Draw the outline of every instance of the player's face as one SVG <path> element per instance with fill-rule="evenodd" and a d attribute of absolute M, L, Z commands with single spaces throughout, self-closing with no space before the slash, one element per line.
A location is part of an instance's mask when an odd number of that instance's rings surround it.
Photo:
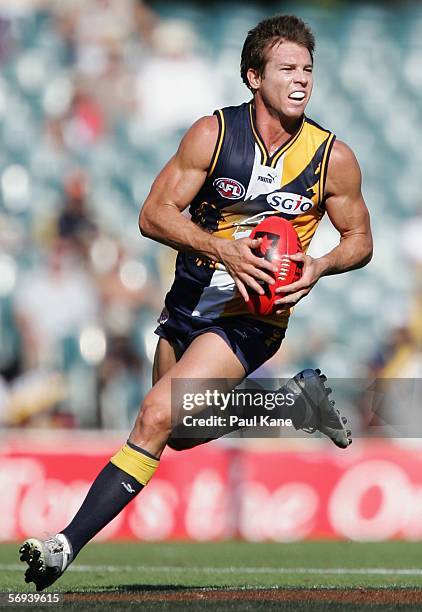
<path fill-rule="evenodd" d="M 267 52 L 267 62 L 262 76 L 255 75 L 258 92 L 267 107 L 288 119 L 296 119 L 302 116 L 311 95 L 313 83 L 313 68 L 311 56 L 307 48 L 292 42 L 286 41 L 271 47 Z"/>

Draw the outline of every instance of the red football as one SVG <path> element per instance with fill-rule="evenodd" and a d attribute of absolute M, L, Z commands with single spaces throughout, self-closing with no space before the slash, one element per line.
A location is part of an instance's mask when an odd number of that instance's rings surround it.
<path fill-rule="evenodd" d="M 274 215 L 267 218 L 256 226 L 249 236 L 253 239 L 262 238 L 261 245 L 254 253 L 259 257 L 263 257 L 269 261 L 278 263 L 278 272 L 273 274 L 276 282 L 272 285 L 259 281 L 265 292 L 262 296 L 249 288 L 250 299 L 247 303 L 248 308 L 253 314 L 266 315 L 274 314 L 277 309 L 273 302 L 283 294 L 276 294 L 275 289 L 287 285 L 299 279 L 302 273 L 302 263 L 293 262 L 286 256 L 302 251 L 298 235 L 292 224 L 284 218 Z"/>

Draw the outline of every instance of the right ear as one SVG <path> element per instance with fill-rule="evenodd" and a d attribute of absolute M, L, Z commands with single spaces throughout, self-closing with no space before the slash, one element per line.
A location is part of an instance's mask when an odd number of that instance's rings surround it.
<path fill-rule="evenodd" d="M 258 71 L 252 68 L 249 68 L 247 72 L 247 78 L 251 88 L 254 90 L 258 90 L 260 87 L 262 81 L 262 77 L 258 72 Z"/>

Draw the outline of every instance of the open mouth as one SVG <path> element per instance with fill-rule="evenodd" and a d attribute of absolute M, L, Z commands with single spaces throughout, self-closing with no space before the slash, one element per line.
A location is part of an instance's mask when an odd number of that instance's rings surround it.
<path fill-rule="evenodd" d="M 304 91 L 293 91 L 288 97 L 293 100 L 301 101 L 305 98 L 306 94 Z"/>

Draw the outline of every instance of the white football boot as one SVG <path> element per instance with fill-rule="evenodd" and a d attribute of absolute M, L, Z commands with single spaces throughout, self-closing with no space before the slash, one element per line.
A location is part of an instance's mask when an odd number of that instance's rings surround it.
<path fill-rule="evenodd" d="M 65 536 L 60 533 L 44 541 L 34 538 L 28 538 L 22 545 L 19 550 L 20 556 L 20 560 L 27 563 L 28 567 L 25 573 L 25 582 L 29 583 L 34 582 L 37 591 L 41 591 L 52 584 L 60 577 L 71 562 L 73 557 L 71 545 Z"/>

